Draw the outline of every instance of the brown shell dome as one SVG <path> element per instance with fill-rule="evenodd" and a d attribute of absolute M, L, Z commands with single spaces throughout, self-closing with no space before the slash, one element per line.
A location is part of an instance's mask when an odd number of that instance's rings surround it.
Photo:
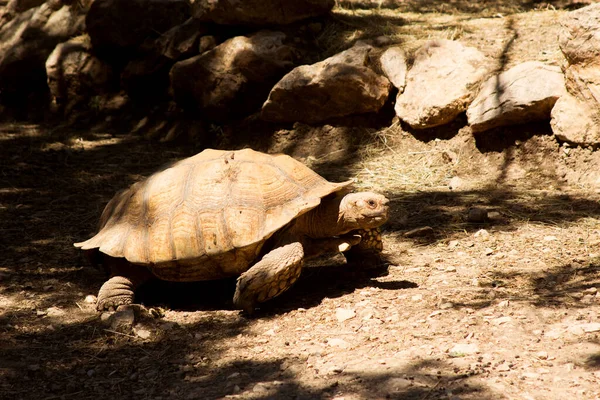
<path fill-rule="evenodd" d="M 96 249 L 112 257 L 122 257 L 133 263 L 147 266 L 161 279 L 179 281 L 211 279 L 236 275 L 246 270 L 259 253 L 265 240 L 298 216 L 317 206 L 323 197 L 347 187 L 351 182 L 331 183 L 301 163 L 286 155 L 270 155 L 247 149 L 236 151 L 225 151 L 208 149 L 192 157 L 182 160 L 117 194 L 106 206 L 101 217 L 101 229 L 93 238 L 74 245 L 84 250 Z"/>

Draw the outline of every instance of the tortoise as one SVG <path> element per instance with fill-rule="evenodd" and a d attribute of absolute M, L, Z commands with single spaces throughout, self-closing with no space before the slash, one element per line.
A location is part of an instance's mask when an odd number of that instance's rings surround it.
<path fill-rule="evenodd" d="M 388 219 L 388 200 L 382 195 L 369 192 L 350 193 L 351 181 L 331 183 L 297 160 L 283 154 L 271 155 L 248 149 L 233 151 L 207 149 L 191 157 L 184 159 L 115 195 L 106 206 L 101 216 L 99 232 L 87 241 L 74 244 L 89 256 L 100 256 L 110 278 L 99 289 L 97 305 L 98 311 L 115 309 L 120 305 L 133 303 L 136 287 L 153 277 L 173 282 L 205 281 L 238 276 L 233 302 L 236 307 L 252 313 L 257 305 L 277 296 L 290 287 L 300 275 L 304 260 L 324 253 L 345 251 L 360 243 L 361 250 L 381 251 L 382 245 L 378 229 Z"/>

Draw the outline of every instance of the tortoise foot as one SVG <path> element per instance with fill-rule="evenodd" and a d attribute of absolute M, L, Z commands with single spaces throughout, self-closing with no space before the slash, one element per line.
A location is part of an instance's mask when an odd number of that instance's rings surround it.
<path fill-rule="evenodd" d="M 98 297 L 96 308 L 99 311 L 114 311 L 121 305 L 132 304 L 134 297 L 133 284 L 131 280 L 122 276 L 116 276 L 111 278 L 101 286 Z"/>

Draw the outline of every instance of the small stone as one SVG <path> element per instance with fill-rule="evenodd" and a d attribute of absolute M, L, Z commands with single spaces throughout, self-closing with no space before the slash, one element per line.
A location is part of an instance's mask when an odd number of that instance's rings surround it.
<path fill-rule="evenodd" d="M 459 241 L 457 240 L 452 240 L 448 242 L 448 247 L 453 248 L 458 246 L 459 245 Z"/>
<path fill-rule="evenodd" d="M 96 304 L 97 302 L 97 297 L 93 295 L 87 295 L 84 300 L 85 303 L 88 304 Z"/>
<path fill-rule="evenodd" d="M 484 251 L 484 254 L 487 256 L 489 256 L 493 254 L 494 252 L 494 250 L 490 248 L 486 248 Z"/>
<path fill-rule="evenodd" d="M 450 309 L 454 307 L 454 304 L 451 302 L 445 302 L 441 304 L 440 304 L 439 308 L 443 310 L 445 310 Z"/>
<path fill-rule="evenodd" d="M 493 320 L 492 322 L 496 325 L 500 325 L 511 322 L 512 320 L 512 318 L 508 316 L 503 316 L 505 317 L 500 317 Z"/>
<path fill-rule="evenodd" d="M 449 351 L 449 355 L 452 357 L 461 357 L 465 355 L 470 355 L 475 354 L 479 352 L 479 348 L 477 344 L 471 343 L 459 343 L 452 347 Z"/>
<path fill-rule="evenodd" d="M 452 190 L 456 190 L 464 186 L 464 180 L 459 177 L 456 176 L 451 178 L 448 184 L 449 189 Z"/>
<path fill-rule="evenodd" d="M 241 375 L 239 372 L 235 372 L 231 374 L 225 379 L 229 380 L 237 378 Z"/>
<path fill-rule="evenodd" d="M 555 241 L 559 239 L 555 236 L 544 236 L 544 241 Z"/>
<path fill-rule="evenodd" d="M 488 211 L 485 209 L 476 207 L 472 207 L 474 208 L 469 209 L 467 216 L 467 221 L 473 223 L 483 223 L 487 221 L 488 219 Z"/>
<path fill-rule="evenodd" d="M 591 287 L 586 289 L 582 292 L 585 294 L 596 294 L 598 291 L 599 290 L 595 287 Z"/>
<path fill-rule="evenodd" d="M 413 295 L 411 298 L 412 301 L 422 301 L 423 299 L 423 295 L 421 294 L 415 294 L 417 295 Z"/>
<path fill-rule="evenodd" d="M 488 231 L 484 229 L 479 229 L 473 236 L 476 238 L 482 239 L 484 240 L 488 239 L 490 235 Z"/>
<path fill-rule="evenodd" d="M 151 336 L 151 331 L 145 328 L 141 327 L 137 328 L 138 327 L 134 328 L 134 333 L 140 338 L 145 340 L 150 338 Z"/>
<path fill-rule="evenodd" d="M 340 366 L 333 366 L 330 370 L 332 373 L 337 374 L 342 373 L 344 371 L 344 367 Z"/>
<path fill-rule="evenodd" d="M 63 316 L 67 313 L 65 311 L 57 307 L 51 307 L 47 309 L 46 312 L 49 317 L 58 317 Z"/>
<path fill-rule="evenodd" d="M 498 307 L 502 308 L 506 308 L 510 306 L 510 301 L 508 300 L 504 300 L 498 303 Z"/>
<path fill-rule="evenodd" d="M 497 371 L 502 372 L 506 372 L 511 370 L 511 367 L 507 364 L 503 363 L 497 367 Z"/>
<path fill-rule="evenodd" d="M 237 385 L 234 385 L 233 389 L 233 393 L 235 394 L 239 394 L 241 392 L 241 388 Z"/>
<path fill-rule="evenodd" d="M 447 272 L 455 272 L 457 271 L 456 267 L 452 266 L 448 266 L 450 267 L 446 267 L 445 270 Z"/>
<path fill-rule="evenodd" d="M 121 329 L 128 329 L 132 327 L 135 319 L 134 310 L 131 308 L 123 308 L 119 307 L 119 310 L 113 313 L 109 318 L 110 322 L 111 328 L 116 330 Z"/>
<path fill-rule="evenodd" d="M 47 315 L 47 311 L 42 310 L 38 310 L 37 309 L 36 314 L 38 317 L 42 317 Z"/>
<path fill-rule="evenodd" d="M 336 320 L 337 318 L 338 322 L 343 322 L 349 319 L 353 319 L 356 315 L 355 311 L 352 309 L 337 308 L 335 312 Z"/>
<path fill-rule="evenodd" d="M 334 347 L 345 349 L 349 348 L 352 345 L 346 341 L 342 339 L 338 338 L 329 338 L 328 340 L 327 338 L 327 343 L 329 346 Z"/>
<path fill-rule="evenodd" d="M 548 358 L 548 353 L 545 351 L 541 351 L 536 354 L 536 355 L 539 359 L 543 360 L 547 360 Z"/>

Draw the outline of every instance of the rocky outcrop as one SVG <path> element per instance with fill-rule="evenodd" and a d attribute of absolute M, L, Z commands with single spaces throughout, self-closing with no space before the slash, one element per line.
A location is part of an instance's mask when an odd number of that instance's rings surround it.
<path fill-rule="evenodd" d="M 184 108 L 198 111 L 207 118 L 217 120 L 239 117 L 259 109 L 266 97 L 271 86 L 295 65 L 298 53 L 296 49 L 286 44 L 286 35 L 281 32 L 262 31 L 250 37 L 239 36 L 226 41 L 213 49 L 201 55 L 176 63 L 170 71 L 171 86 L 176 102 Z"/>
<path fill-rule="evenodd" d="M 47 93 L 45 65 L 46 60 L 57 44 L 62 42 L 82 32 L 84 27 L 85 10 L 77 1 L 70 5 L 64 5 L 58 1 L 44 3 L 38 7 L 29 9 L 17 15 L 0 29 L 0 101 L 5 104 L 22 107 L 31 93 Z"/>
<path fill-rule="evenodd" d="M 407 76 L 407 82 L 404 92 L 398 95 L 395 107 L 396 113 L 400 119 L 415 129 L 430 128 L 448 123 L 461 113 L 465 111 L 475 95 L 477 87 L 487 72 L 485 56 L 477 49 L 465 46 L 458 42 L 447 40 L 435 40 L 427 43 L 416 52 L 414 63 Z"/>
<path fill-rule="evenodd" d="M 69 112 L 71 108 L 79 104 L 88 102 L 90 98 L 103 92 L 108 88 L 112 73 L 111 67 L 90 53 L 91 43 L 84 37 L 78 37 L 58 45 L 48 58 L 45 65 L 48 83 L 54 106 L 62 112 Z"/>
<path fill-rule="evenodd" d="M 540 62 L 532 61 L 520 64 L 504 72 L 490 78 L 484 82 L 478 94 L 467 110 L 467 118 L 473 132 L 481 132 L 492 128 L 541 120 L 549 120 L 551 111 L 558 98 L 565 93 L 563 74 L 559 67 L 546 65 Z"/>
<path fill-rule="evenodd" d="M 404 90 L 406 82 L 407 66 L 406 56 L 403 50 L 398 47 L 390 47 L 384 51 L 380 57 L 380 63 L 382 71 L 384 74 L 397 89 L 398 89 L 401 94 Z"/>
<path fill-rule="evenodd" d="M 262 118 L 268 121 L 281 122 L 298 122 L 315 123 L 342 116 L 378 111 L 384 104 L 388 97 L 391 84 L 387 79 L 379 75 L 367 66 L 368 56 L 371 46 L 358 45 L 350 49 L 315 64 L 297 67 L 280 80 L 272 89 L 267 100 L 263 106 L 261 114 Z"/>
<path fill-rule="evenodd" d="M 157 37 L 175 26 L 182 24 L 190 17 L 191 13 L 189 2 L 185 0 L 95 0 L 91 5 L 86 18 L 86 29 L 96 50 L 109 49 L 115 50 L 132 48 L 141 44 L 150 37 Z"/>
<path fill-rule="evenodd" d="M 561 50 L 569 63 L 565 72 L 565 82 L 567 93 L 558 100 L 552 112 L 551 126 L 556 137 L 560 140 L 576 144 L 596 146 L 600 144 L 600 4 L 595 4 L 569 13 L 562 22 L 563 30 L 560 35 L 559 43 Z"/>
<path fill-rule="evenodd" d="M 232 0 L 197 0 L 193 5 L 193 16 L 199 20 L 215 22 L 219 24 L 232 25 L 236 24 L 251 25 L 288 24 L 306 18 L 327 14 L 333 7 L 336 1 L 332 0 L 248 0 L 244 1 Z"/>

